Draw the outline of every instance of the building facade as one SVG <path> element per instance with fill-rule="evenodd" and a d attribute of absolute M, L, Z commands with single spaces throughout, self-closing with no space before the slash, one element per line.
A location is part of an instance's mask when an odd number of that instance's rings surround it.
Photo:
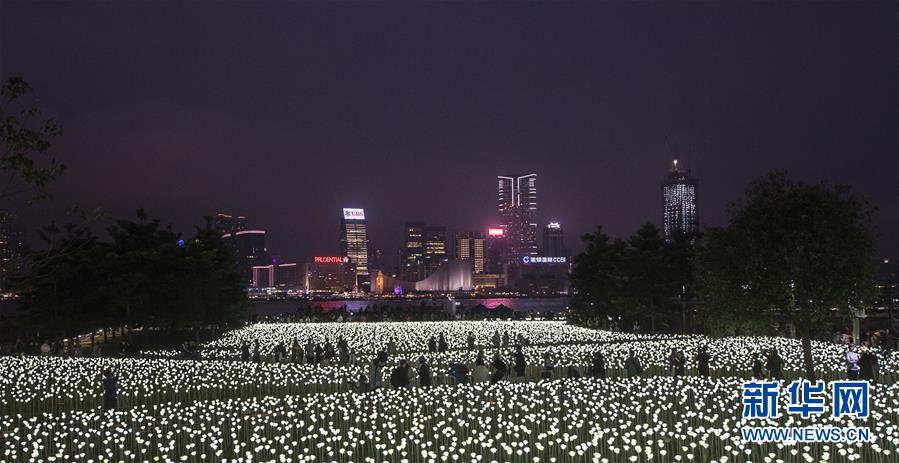
<path fill-rule="evenodd" d="M 266 232 L 263 230 L 240 230 L 233 233 L 227 233 L 223 234 L 222 238 L 227 245 L 231 248 L 235 256 L 237 266 L 244 278 L 247 286 L 253 286 L 253 267 L 260 266 L 267 266 L 269 263 L 265 241 Z"/>
<path fill-rule="evenodd" d="M 498 209 L 508 244 L 508 258 L 509 262 L 516 260 L 525 255 L 537 255 L 537 193 L 536 184 L 537 174 L 533 173 L 524 175 L 498 176 Z"/>
<path fill-rule="evenodd" d="M 422 279 L 436 272 L 447 259 L 447 240 L 446 227 L 440 226 L 425 226 L 423 230 L 423 272 Z"/>
<path fill-rule="evenodd" d="M 247 220 L 245 216 L 239 215 L 234 215 L 222 213 L 218 213 L 213 219 L 212 226 L 222 231 L 223 234 L 230 233 L 232 234 L 238 231 L 247 229 Z"/>
<path fill-rule="evenodd" d="M 486 240 L 483 233 L 467 231 L 468 232 L 461 232 L 456 234 L 455 243 L 455 259 L 470 259 L 473 263 L 473 270 L 475 274 L 481 274 L 485 273 L 486 267 Z"/>
<path fill-rule="evenodd" d="M 0 210 L 0 289 L 7 289 L 10 285 L 10 279 L 17 271 L 21 269 L 21 256 L 22 244 L 21 235 L 15 230 L 14 225 L 15 217 L 11 212 L 4 210 Z"/>
<path fill-rule="evenodd" d="M 485 250 L 486 254 L 485 263 L 485 273 L 494 274 L 500 274 L 504 272 L 504 269 L 508 262 L 508 242 L 505 233 L 505 229 L 500 227 L 492 227 L 488 229 L 485 244 Z"/>
<path fill-rule="evenodd" d="M 565 247 L 564 242 L 564 232 L 559 222 L 550 222 L 543 228 L 542 245 L 540 253 L 547 256 L 567 256 L 568 252 Z"/>
<path fill-rule="evenodd" d="M 423 268 L 424 246 L 424 230 L 425 224 L 422 222 L 406 222 L 404 228 L 404 240 L 400 255 L 400 265 L 399 274 L 400 278 L 406 281 L 417 281 L 422 278 Z"/>
<path fill-rule="evenodd" d="M 370 285 L 368 261 L 369 257 L 369 241 L 367 235 L 366 221 L 363 209 L 353 208 L 343 208 L 341 222 L 339 244 L 341 252 L 349 259 L 349 263 L 353 265 L 356 277 L 356 291 L 367 292 Z"/>
<path fill-rule="evenodd" d="M 345 256 L 317 256 L 304 265 L 303 278 L 303 287 L 306 292 L 312 294 L 318 293 L 327 294 L 350 292 L 355 289 L 356 280 L 355 269 L 349 263 L 349 259 Z"/>
<path fill-rule="evenodd" d="M 510 273 L 511 285 L 516 290 L 540 295 L 563 294 L 568 293 L 570 282 L 569 278 L 570 268 L 569 258 L 565 256 L 552 256 L 539 255 L 535 256 L 523 256 L 518 264 L 511 267 Z"/>
<path fill-rule="evenodd" d="M 662 205 L 662 229 L 665 240 L 670 242 L 676 234 L 681 233 L 688 234 L 695 233 L 698 228 L 697 193 L 698 181 L 689 177 L 689 171 L 682 170 L 678 165 L 678 161 L 674 160 L 668 175 L 661 181 Z"/>

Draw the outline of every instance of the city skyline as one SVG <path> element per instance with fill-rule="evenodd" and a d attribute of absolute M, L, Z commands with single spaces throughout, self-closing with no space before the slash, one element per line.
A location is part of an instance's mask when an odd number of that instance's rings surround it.
<path fill-rule="evenodd" d="M 879 5 L 819 5 L 813 18 L 797 5 L 631 5 L 611 4 L 531 5 L 527 7 L 395 4 L 382 8 L 320 4 L 252 6 L 157 5 L 79 5 L 3 2 L 0 6 L 0 75 L 22 75 L 31 83 L 45 113 L 60 120 L 65 132 L 52 149 L 69 168 L 54 186 L 55 203 L 36 206 L 11 205 L 23 230 L 66 219 L 62 211 L 71 204 L 108 209 L 113 217 L 131 217 L 137 207 L 187 233 L 206 216 L 221 211 L 247 216 L 252 228 L 266 229 L 266 246 L 287 261 L 336 253 L 334 211 L 347 206 L 366 209 L 371 246 L 390 251 L 401 246 L 403 224 L 410 219 L 447 226 L 447 236 L 497 225 L 494 178 L 509 172 L 537 172 L 541 180 L 537 225 L 560 221 L 572 254 L 583 249 L 579 237 L 601 224 L 610 236 L 626 237 L 647 221 L 662 227 L 658 180 L 675 157 L 702 181 L 700 228 L 725 224 L 727 203 L 737 199 L 748 183 L 772 169 L 786 169 L 794 179 L 847 184 L 877 205 L 878 256 L 899 258 L 898 139 L 896 47 L 889 8 Z M 203 23 L 207 37 L 182 47 Z"/>

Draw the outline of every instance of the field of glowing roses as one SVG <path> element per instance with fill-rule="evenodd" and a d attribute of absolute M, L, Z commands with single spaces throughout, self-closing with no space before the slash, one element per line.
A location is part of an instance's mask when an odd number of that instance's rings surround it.
<path fill-rule="evenodd" d="M 870 427 L 874 442 L 859 444 L 758 444 L 741 442 L 741 384 L 749 375 L 753 354 L 775 347 L 783 358 L 786 379 L 795 378 L 802 365 L 800 342 L 792 339 L 749 337 L 714 339 L 701 336 L 648 336 L 590 330 L 555 321 L 492 322 L 440 322 L 257 324 L 227 333 L 202 347 L 214 360 L 178 360 L 173 352 L 148 352 L 149 358 L 134 359 L 29 357 L 0 357 L 0 462 L 76 461 L 81 462 L 229 461 L 418 462 L 464 461 L 503 462 L 574 461 L 637 462 L 740 462 L 899 461 L 899 358 L 895 353 L 881 358 L 881 384 L 872 389 L 871 417 L 851 424 Z M 383 377 L 399 359 L 428 358 L 436 386 L 398 390 L 385 388 L 362 394 L 353 392 L 348 383 L 367 373 L 370 361 L 391 339 L 396 346 Z M 497 351 L 509 361 L 520 334 L 526 341 L 527 381 L 451 386 L 445 367 L 454 360 L 472 364 L 481 350 L 488 361 Z M 277 363 L 270 356 L 277 344 L 334 342 L 342 336 L 356 355 L 356 364 L 337 366 Z M 813 359 L 822 379 L 845 378 L 844 346 L 813 342 Z M 605 355 L 608 379 L 566 378 L 566 369 L 557 367 L 552 380 L 539 380 L 545 353 L 556 366 L 574 366 L 584 376 L 596 351 Z M 106 367 L 116 372 L 119 384 L 119 412 L 103 414 L 100 375 Z M 804 419 L 787 415 L 753 425 L 846 425 L 852 420 L 821 415 Z M 671 378 L 666 367 L 671 348 L 683 349 L 688 359 L 687 377 Z M 695 377 L 695 354 L 702 345 L 712 354 L 711 378 Z M 241 343 L 258 341 L 266 360 L 260 363 L 239 361 Z M 622 365 L 631 350 L 646 367 L 645 378 L 627 378 Z M 439 353 L 428 352 L 429 338 L 445 335 L 450 350 Z M 494 334 L 508 333 L 511 346 L 494 347 Z M 467 349 L 467 333 L 475 335 L 476 349 Z"/>

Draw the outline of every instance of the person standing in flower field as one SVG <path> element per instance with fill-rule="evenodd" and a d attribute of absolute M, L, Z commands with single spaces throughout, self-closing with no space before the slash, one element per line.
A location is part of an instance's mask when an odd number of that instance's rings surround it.
<path fill-rule="evenodd" d="M 777 380 L 781 380 L 783 377 L 783 373 L 782 369 L 783 363 L 783 359 L 779 355 L 776 348 L 772 348 L 769 352 L 766 364 L 766 368 L 771 379 Z"/>
<path fill-rule="evenodd" d="M 761 380 L 765 379 L 766 375 L 763 364 L 761 358 L 761 354 L 757 352 L 754 355 L 754 359 L 752 367 L 752 371 L 753 377 L 757 380 Z"/>
<path fill-rule="evenodd" d="M 629 377 L 638 377 L 642 376 L 643 370 L 642 365 L 639 360 L 635 355 L 633 349 L 628 349 L 628 357 L 626 360 L 624 365 Z"/>
<path fill-rule="evenodd" d="M 847 375 L 848 379 L 853 380 L 859 379 L 860 373 L 860 368 L 859 363 L 860 359 L 859 355 L 855 351 L 854 345 L 850 344 L 847 348 L 846 359 L 848 370 Z"/>
<path fill-rule="evenodd" d="M 419 359 L 419 366 L 418 370 L 419 380 L 419 385 L 423 387 L 427 387 L 431 386 L 431 378 L 430 367 L 425 357 L 421 356 Z"/>
<path fill-rule="evenodd" d="M 526 360 L 522 350 L 522 346 L 520 344 L 516 349 L 514 356 L 514 368 L 516 379 L 516 381 L 524 381 L 525 377 L 526 367 Z"/>
<path fill-rule="evenodd" d="M 604 357 L 601 351 L 597 350 L 594 354 L 591 364 L 590 373 L 592 377 L 597 378 L 606 378 L 606 370 Z"/>
<path fill-rule="evenodd" d="M 110 369 L 106 369 L 104 372 L 103 386 L 104 394 L 103 410 L 116 410 L 117 406 L 117 382 Z"/>
<path fill-rule="evenodd" d="M 706 377 L 710 377 L 710 363 L 711 357 L 708 351 L 708 346 L 706 345 L 701 346 L 697 355 L 697 367 L 699 376 Z"/>
<path fill-rule="evenodd" d="M 669 356 L 669 365 L 674 377 L 683 376 L 685 373 L 685 367 L 686 359 L 684 354 L 682 351 L 672 347 L 670 358 Z"/>

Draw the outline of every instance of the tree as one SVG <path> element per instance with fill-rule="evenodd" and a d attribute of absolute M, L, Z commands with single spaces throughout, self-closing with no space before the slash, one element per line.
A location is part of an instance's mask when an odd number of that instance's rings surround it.
<path fill-rule="evenodd" d="M 638 321 L 649 326 L 651 331 L 656 332 L 658 321 L 669 327 L 675 318 L 675 301 L 681 297 L 691 281 L 689 263 L 693 248 L 691 236 L 679 235 L 669 244 L 662 238 L 660 230 L 654 224 L 646 223 L 625 242 L 617 239 L 612 242 L 598 226 L 596 234 L 587 234 L 583 238 L 587 244 L 585 252 L 575 257 L 573 270 L 570 279 L 575 291 L 573 306 L 582 310 L 592 311 L 596 315 L 619 318 L 629 322 Z"/>
<path fill-rule="evenodd" d="M 196 257 L 192 273 L 200 278 L 195 283 L 196 292 L 201 302 L 195 318 L 200 325 L 224 328 L 239 324 L 246 319 L 247 299 L 243 289 L 243 276 L 237 267 L 230 247 L 223 241 L 221 232 L 212 226 L 212 219 L 207 216 L 205 227 L 197 227 L 195 236 L 190 245 L 191 255 Z"/>
<path fill-rule="evenodd" d="M 138 221 L 120 220 L 108 231 L 112 239 L 113 255 L 109 258 L 107 292 L 118 310 L 120 319 L 172 329 L 198 329 L 205 326 L 229 326 L 245 319 L 246 299 L 241 283 L 241 278 L 229 249 L 221 239 L 221 233 L 211 226 L 211 219 L 207 218 L 206 227 L 196 228 L 196 237 L 187 241 L 169 228 L 163 228 L 158 220 L 148 220 L 144 210 L 137 210 Z"/>
<path fill-rule="evenodd" d="M 23 303 L 38 328 L 68 335 L 95 329 L 99 326 L 139 325 L 175 329 L 223 328 L 239 323 L 244 319 L 247 305 L 240 274 L 235 266 L 235 260 L 208 218 L 206 226 L 196 229 L 196 237 L 186 241 L 168 227 L 163 227 L 158 220 L 149 220 L 144 210 L 137 210 L 137 220 L 119 220 L 108 230 L 111 241 L 102 242 L 85 226 L 48 227 L 45 233 L 46 249 L 29 254 L 28 272 L 21 278 Z"/>
<path fill-rule="evenodd" d="M 102 293 L 97 290 L 97 283 L 102 280 L 102 262 L 107 246 L 98 240 L 87 227 L 73 225 L 59 226 L 52 224 L 39 232 L 46 246 L 42 251 L 26 251 L 27 265 L 23 273 L 15 277 L 23 309 L 26 310 L 32 325 L 41 331 L 70 336 L 80 332 L 91 331 L 96 328 L 95 322 L 102 317 L 102 311 L 106 304 Z"/>
<path fill-rule="evenodd" d="M 581 238 L 586 244 L 585 252 L 573 258 L 573 268 L 569 278 L 575 293 L 573 305 L 585 312 L 606 317 L 617 317 L 623 315 L 619 310 L 617 301 L 620 296 L 623 274 L 623 262 L 626 243 L 617 239 L 613 241 L 604 233 L 601 226 L 597 226 L 596 232 L 592 234 L 586 234 Z"/>
<path fill-rule="evenodd" d="M 22 99 L 32 92 L 32 88 L 21 77 L 12 77 L 3 82 L 0 88 L 0 172 L 4 177 L 0 194 L 0 199 L 6 199 L 23 194 L 29 194 L 34 201 L 50 198 L 49 186 L 54 179 L 63 172 L 65 166 L 49 155 L 50 140 L 61 135 L 61 129 L 54 119 L 41 119 L 41 112 L 35 103 L 24 103 Z"/>
<path fill-rule="evenodd" d="M 708 322 L 720 317 L 739 325 L 786 322 L 796 327 L 802 340 L 806 375 L 810 380 L 815 378 L 810 339 L 825 333 L 834 317 L 847 317 L 873 295 L 873 241 L 870 225 L 873 209 L 866 200 L 852 193 L 848 187 L 790 181 L 784 172 L 773 172 L 748 187 L 742 201 L 731 205 L 727 227 L 707 234 L 696 262 L 699 295 L 704 303 L 704 317 Z"/>
<path fill-rule="evenodd" d="M 669 261 L 666 254 L 667 247 L 657 226 L 647 222 L 628 240 L 624 263 L 624 305 L 632 310 L 634 315 L 645 320 L 649 320 L 651 332 L 655 332 L 657 319 L 668 316 L 671 306 L 671 298 L 677 294 L 677 284 L 668 265 Z"/>

